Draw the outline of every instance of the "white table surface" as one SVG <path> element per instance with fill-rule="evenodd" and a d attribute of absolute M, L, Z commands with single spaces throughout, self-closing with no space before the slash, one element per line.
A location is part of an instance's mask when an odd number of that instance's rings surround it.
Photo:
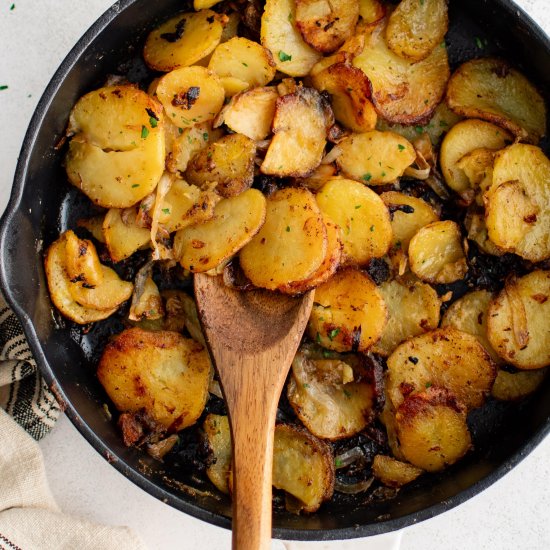
<path fill-rule="evenodd" d="M 547 516 L 550 509 L 550 437 L 543 443 L 514 470 L 481 494 L 452 510 L 428 521 L 408 528 L 401 533 L 346 542 L 300 544 L 275 542 L 273 547 L 279 549 L 352 549 L 367 548 L 375 550 L 447 549 L 547 550 L 550 546 L 550 522 Z M 145 493 L 122 476 L 92 449 L 66 418 L 62 417 L 54 430 L 41 444 L 53 493 L 64 510 L 98 522 L 131 526 L 145 539 L 151 549 L 215 549 L 230 548 L 230 533 L 180 513 Z M 26 128 L 39 98 L 53 73 L 69 50 L 94 20 L 110 6 L 112 0 L 0 0 L 0 37 L 2 48 L 0 59 L 0 86 L 7 85 L 9 89 L 0 91 L 0 111 L 2 118 L 0 137 L 0 212 L 4 209 L 8 199 L 17 159 Z M 550 34 L 550 13 L 548 0 L 516 0 Z"/>

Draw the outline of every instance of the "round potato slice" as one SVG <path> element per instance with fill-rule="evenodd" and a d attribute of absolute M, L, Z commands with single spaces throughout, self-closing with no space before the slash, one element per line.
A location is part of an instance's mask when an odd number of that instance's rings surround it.
<path fill-rule="evenodd" d="M 423 281 L 440 284 L 447 284 L 461 279 L 466 275 L 468 268 L 462 244 L 462 239 L 459 227 L 456 223 L 448 220 L 431 223 L 421 228 L 411 240 L 409 246 L 409 258 L 411 271 Z"/>
<path fill-rule="evenodd" d="M 467 61 L 456 70 L 449 82 L 446 99 L 448 106 L 456 112 L 466 117 L 483 119 L 499 125 L 521 139 L 536 143 L 546 134 L 546 109 L 544 100 L 533 85 L 518 71 L 510 67 L 508 63 L 499 59 L 483 58 Z"/>
<path fill-rule="evenodd" d="M 323 186 L 316 196 L 317 202 L 323 214 L 340 226 L 343 245 L 344 261 L 360 265 L 366 264 L 370 259 L 384 256 L 390 245 L 392 237 L 391 223 L 389 213 L 381 198 L 373 191 L 361 183 L 352 180 L 342 179 L 332 179 Z"/>
<path fill-rule="evenodd" d="M 128 210 L 110 209 L 105 216 L 103 223 L 103 231 L 108 250 L 112 260 L 117 263 L 129 257 L 136 251 L 150 242 L 151 237 L 150 230 L 139 226 L 136 223 L 137 214 L 135 209 Z"/>
<path fill-rule="evenodd" d="M 537 270 L 518 279 L 509 279 L 504 288 L 489 307 L 488 314 L 488 325 L 487 329 L 489 341 L 497 353 L 506 361 L 521 369 L 527 370 L 540 368 L 550 365 L 550 328 L 548 322 L 550 315 L 550 271 Z"/>
<path fill-rule="evenodd" d="M 208 397 L 208 388 L 213 373 L 208 354 L 205 348 L 193 340 L 184 337 L 178 333 L 167 331 L 145 331 L 139 328 L 132 328 L 124 331 L 107 344 L 100 360 L 97 372 L 99 380 L 118 410 L 122 412 L 136 412 L 143 410 L 164 428 L 172 432 L 177 432 L 195 423 L 202 413 Z"/>
<path fill-rule="evenodd" d="M 159 81 L 157 88 L 157 96 L 164 108 L 167 116 L 171 122 L 180 128 L 187 128 L 206 121 L 214 119 L 219 112 L 224 102 L 225 92 L 218 76 L 204 67 L 194 66 L 177 69 L 163 76 Z"/>
<path fill-rule="evenodd" d="M 391 487 L 400 487 L 413 481 L 419 477 L 423 472 L 423 470 L 405 462 L 400 461 L 385 455 L 376 455 L 373 460 L 372 469 L 373 476 L 380 480 L 385 485 Z"/>
<path fill-rule="evenodd" d="M 388 315 L 387 307 L 377 286 L 367 274 L 355 269 L 347 269 L 337 273 L 333 278 L 315 289 L 315 300 L 307 330 L 310 338 L 325 348 L 340 352 L 355 351 L 367 351 L 379 340 L 387 323 Z"/>
<path fill-rule="evenodd" d="M 498 373 L 491 391 L 492 396 L 502 401 L 516 401 L 522 399 L 535 392 L 538 387 L 542 384 L 547 374 L 547 369 L 541 369 L 511 373 L 501 369 Z"/>
<path fill-rule="evenodd" d="M 225 17 L 207 9 L 202 11 L 180 14 L 170 19 L 149 34 L 145 45 L 143 54 L 146 62 L 153 70 L 168 72 L 183 67 L 193 65 L 210 54 L 221 41 Z"/>
<path fill-rule="evenodd" d="M 387 395 L 395 407 L 399 406 L 406 397 L 414 393 L 422 392 L 433 385 L 446 388 L 469 410 L 481 406 L 490 390 L 496 376 L 496 367 L 489 355 L 475 336 L 447 326 L 413 338 L 397 347 L 387 361 L 388 367 L 386 383 Z"/>
<path fill-rule="evenodd" d="M 365 23 L 370 24 L 380 21 L 384 17 L 386 13 L 386 9 L 384 5 L 378 0 L 359 0 L 359 12 L 360 16 Z"/>

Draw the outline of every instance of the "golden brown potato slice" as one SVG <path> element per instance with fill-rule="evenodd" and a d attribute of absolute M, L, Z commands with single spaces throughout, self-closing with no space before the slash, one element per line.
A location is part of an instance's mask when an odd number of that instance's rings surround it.
<path fill-rule="evenodd" d="M 359 4 L 357 0 L 301 0 L 296 0 L 296 25 L 306 42 L 318 51 L 324 53 L 329 53 L 334 51 L 340 46 L 353 34 L 359 15 Z"/>
<path fill-rule="evenodd" d="M 213 218 L 205 223 L 189 226 L 177 232 L 174 242 L 174 254 L 184 268 L 194 273 L 209 271 L 231 257 L 253 238 L 265 221 L 266 200 L 263 194 L 255 189 L 249 189 L 241 194 L 221 201 L 216 205 Z"/>
<path fill-rule="evenodd" d="M 363 21 L 367 24 L 371 24 L 375 23 L 379 21 L 384 17 L 386 13 L 386 9 L 384 5 L 378 0 L 359 0 L 359 14 Z"/>
<path fill-rule="evenodd" d="M 175 69 L 192 65 L 209 55 L 220 42 L 226 17 L 206 9 L 198 12 L 180 14 L 170 19 L 151 32 L 147 38 L 143 54 L 146 62 L 153 70 L 168 72 Z"/>
<path fill-rule="evenodd" d="M 329 181 L 337 178 L 336 174 L 337 170 L 333 164 L 320 164 L 310 175 L 305 178 L 298 178 L 296 181 L 296 185 L 305 187 L 314 192 L 318 191 Z"/>
<path fill-rule="evenodd" d="M 197 11 L 209 8 L 220 2 L 222 0 L 193 0 L 193 8 Z"/>
<path fill-rule="evenodd" d="M 208 397 L 208 387 L 213 373 L 208 354 L 205 348 L 193 340 L 185 338 L 178 333 L 166 331 L 149 332 L 138 328 L 132 328 L 124 331 L 107 344 L 100 360 L 97 373 L 99 380 L 118 410 L 122 412 L 135 412 L 143 410 L 165 429 L 172 432 L 177 432 L 195 423 L 202 413 Z"/>
<path fill-rule="evenodd" d="M 84 239 L 79 239 L 73 231 L 67 231 L 65 234 L 65 240 L 66 268 L 67 274 L 72 282 L 79 282 L 91 286 L 100 285 L 103 281 L 103 270 L 95 247 L 91 241 Z"/>
<path fill-rule="evenodd" d="M 392 238 L 391 222 L 388 210 L 380 197 L 373 191 L 361 183 L 352 180 L 342 179 L 333 179 L 326 183 L 316 195 L 317 202 L 323 214 L 340 226 L 344 250 L 345 261 L 359 265 L 363 265 L 373 258 L 382 257 L 388 251 Z"/>
<path fill-rule="evenodd" d="M 295 0 L 266 0 L 261 22 L 261 44 L 271 51 L 277 70 L 291 76 L 298 77 L 307 75 L 315 63 L 321 58 L 321 54 L 312 48 L 304 41 L 302 36 L 295 24 L 296 18 L 296 5 Z"/>
<path fill-rule="evenodd" d="M 128 317 L 132 321 L 139 321 L 147 319 L 155 321 L 164 317 L 164 308 L 162 299 L 158 287 L 150 275 L 145 280 L 138 296 L 137 283 Z"/>
<path fill-rule="evenodd" d="M 214 414 L 209 414 L 206 418 L 203 424 L 203 428 L 209 448 L 213 456 L 209 459 L 206 473 L 208 477 L 218 490 L 225 494 L 229 494 L 229 489 L 228 480 L 231 469 L 232 452 L 231 439 L 228 417 Z"/>
<path fill-rule="evenodd" d="M 380 339 L 373 348 L 374 352 L 388 357 L 399 344 L 409 338 L 437 328 L 439 323 L 441 303 L 436 291 L 429 285 L 413 280 L 392 280 L 381 284 L 379 290 L 388 309 L 389 319 Z"/>
<path fill-rule="evenodd" d="M 498 355 L 492 347 L 487 336 L 487 310 L 493 298 L 493 294 L 486 290 L 476 290 L 468 293 L 453 303 L 445 313 L 441 324 L 442 328 L 449 326 L 457 329 L 475 336 L 491 357 L 495 364 L 499 365 L 503 363 L 502 359 Z"/>
<path fill-rule="evenodd" d="M 466 410 L 462 404 L 457 401 L 455 397 L 444 389 L 433 387 L 424 392 L 413 395 L 405 399 L 396 412 L 396 428 L 401 451 L 406 459 L 413 465 L 430 472 L 439 471 L 454 463 L 465 455 L 471 447 L 471 438 L 466 421 Z"/>
<path fill-rule="evenodd" d="M 274 136 L 268 149 L 260 169 L 264 174 L 280 176 L 303 177 L 309 175 L 321 162 L 326 142 L 327 133 L 333 122 L 332 112 L 325 99 L 314 89 L 298 87 L 295 92 L 282 96 L 277 100 L 272 129 Z"/>
<path fill-rule="evenodd" d="M 440 47 L 448 28 L 448 15 L 447 0 L 402 0 L 389 17 L 386 32 L 386 40 L 389 48 L 400 57 L 414 61 L 424 60 L 436 47 Z"/>
<path fill-rule="evenodd" d="M 375 130 L 352 135 L 338 144 L 341 154 L 337 157 L 336 162 L 343 174 L 351 178 L 369 185 L 380 185 L 393 182 L 403 175 L 404 170 L 416 160 L 416 154 L 414 148 L 410 142 L 401 136 L 392 132 L 382 132 Z"/>
<path fill-rule="evenodd" d="M 324 501 L 331 498 L 334 490 L 334 459 L 330 446 L 324 442 L 316 438 L 304 429 L 294 426 L 281 424 L 276 426 L 274 440 L 273 475 L 273 485 L 278 489 L 282 489 L 300 501 L 305 512 L 315 512 Z"/>
<path fill-rule="evenodd" d="M 550 271 L 537 270 L 516 280 L 512 279 L 507 282 L 504 288 L 489 307 L 487 332 L 490 343 L 499 355 L 506 361 L 521 369 L 529 370 L 541 368 L 550 364 L 550 329 L 548 323 L 550 316 Z"/>
<path fill-rule="evenodd" d="M 400 461 L 385 455 L 375 455 L 372 466 L 372 472 L 375 478 L 379 479 L 384 485 L 391 487 L 400 487 L 413 481 L 419 477 L 423 472 L 423 470 L 405 462 Z"/>
<path fill-rule="evenodd" d="M 77 227 L 84 228 L 91 234 L 93 238 L 99 242 L 104 244 L 105 240 L 103 232 L 103 221 L 105 219 L 101 216 L 93 216 L 95 217 L 79 219 L 77 222 Z"/>
<path fill-rule="evenodd" d="M 364 367 L 356 356 L 343 356 L 336 358 L 326 359 L 310 356 L 305 349 L 298 352 L 292 364 L 292 373 L 287 389 L 287 396 L 292 407 L 306 428 L 314 435 L 323 439 L 335 440 L 350 437 L 361 431 L 374 419 L 375 391 Z"/>
<path fill-rule="evenodd" d="M 379 114 L 391 123 L 413 124 L 419 123 L 429 118 L 443 97 L 450 74 L 446 48 L 444 43 L 434 49 L 426 59 L 416 62 L 405 60 L 393 53 L 388 47 L 385 41 L 385 22 L 367 31 L 363 52 L 353 59 L 353 64 L 364 72 L 371 82 L 373 102 Z"/>
<path fill-rule="evenodd" d="M 222 107 L 225 96 L 225 92 L 218 76 L 204 67 L 194 66 L 177 69 L 163 76 L 159 81 L 156 93 L 170 121 L 178 127 L 184 129 L 200 123 L 214 119 Z"/>
<path fill-rule="evenodd" d="M 229 98 L 248 89 L 250 84 L 238 78 L 229 76 L 223 76 L 225 77 L 220 77 L 220 81 L 224 89 L 225 96 Z"/>
<path fill-rule="evenodd" d="M 449 220 L 432 222 L 420 229 L 411 240 L 409 244 L 409 259 L 411 271 L 422 280 L 430 283 L 445 284 L 462 279 L 468 271 L 468 267 L 462 244 L 460 229 L 456 223 Z"/>
<path fill-rule="evenodd" d="M 449 82 L 446 99 L 448 106 L 456 112 L 466 117 L 483 119 L 503 127 L 520 139 L 536 143 L 546 134 L 546 109 L 544 100 L 533 85 L 518 71 L 510 67 L 508 63 L 499 59 L 483 58 L 467 61 L 456 70 Z"/>
<path fill-rule="evenodd" d="M 393 235 L 393 240 L 392 245 L 407 252 L 410 240 L 416 234 L 418 230 L 432 222 L 438 221 L 439 217 L 434 209 L 425 201 L 419 198 L 413 197 L 400 192 L 391 191 L 380 194 L 380 197 L 389 209 L 391 218 L 391 224 Z"/>
<path fill-rule="evenodd" d="M 212 182 L 217 183 L 215 189 L 223 197 L 231 197 L 239 194 L 251 187 L 254 176 L 254 160 L 256 153 L 256 144 L 252 139 L 240 134 L 231 134 L 223 137 L 211 144 L 195 155 L 189 164 L 185 176 L 188 182 L 203 188 L 208 188 Z"/>
<path fill-rule="evenodd" d="M 489 355 L 475 336 L 447 326 L 413 338 L 398 346 L 387 361 L 388 367 L 386 383 L 387 394 L 395 407 L 399 406 L 408 395 L 415 393 L 422 392 L 431 386 L 443 387 L 447 389 L 470 410 L 482 405 L 492 386 L 496 375 L 496 368 Z"/>
<path fill-rule="evenodd" d="M 215 48 L 209 63 L 208 68 L 213 71 L 220 77 L 234 77 L 246 83 L 251 87 L 265 86 L 274 78 L 276 70 L 271 52 L 256 42 L 240 37 L 235 37 Z"/>
<path fill-rule="evenodd" d="M 327 282 L 317 287 L 315 291 L 315 299 L 307 330 L 310 338 L 325 348 L 340 352 L 355 351 L 365 352 L 379 340 L 387 323 L 388 315 L 387 307 L 377 286 L 367 274 L 361 271 L 350 268 L 339 272 Z"/>
<path fill-rule="evenodd" d="M 98 89 L 83 96 L 76 104 L 71 112 L 68 134 L 73 134 L 65 160 L 65 166 L 69 181 L 89 197 L 94 203 L 107 208 L 126 208 L 138 202 L 155 188 L 163 172 L 165 151 L 162 108 L 157 101 L 133 86 L 112 86 Z"/>
<path fill-rule="evenodd" d="M 491 392 L 492 396 L 502 401 L 514 401 L 522 399 L 535 392 L 542 383 L 547 374 L 547 369 L 541 369 L 511 373 L 501 369 L 498 373 Z"/>
<path fill-rule="evenodd" d="M 312 74 L 312 84 L 318 91 L 326 91 L 331 95 L 332 107 L 336 120 L 355 132 L 366 132 L 375 129 L 377 118 L 377 113 L 371 101 L 371 90 L 369 80 L 361 70 L 347 63 L 342 62 L 331 65 L 325 69 Z"/>
<path fill-rule="evenodd" d="M 503 148 L 514 139 L 508 132 L 489 122 L 476 119 L 469 119 L 458 123 L 449 131 L 443 140 L 440 151 L 440 164 L 443 175 L 448 186 L 459 193 L 465 193 L 471 186 L 468 176 L 458 164 L 468 154 L 481 148 L 488 149 L 495 151 Z"/>
<path fill-rule="evenodd" d="M 485 195 L 486 211 L 486 220 L 489 238 L 496 245 L 506 251 L 513 252 L 530 261 L 537 262 L 550 258 L 550 195 L 549 191 L 550 181 L 550 161 L 538 147 L 522 144 L 515 144 L 496 154 L 493 172 L 493 183 Z"/>
<path fill-rule="evenodd" d="M 321 213 L 313 195 L 306 189 L 286 188 L 277 191 L 267 198 L 267 203 L 265 223 L 251 241 L 240 252 L 240 262 L 244 273 L 256 286 L 273 290 L 308 279 L 318 270 L 326 256 L 328 242 L 326 229 Z"/>
<path fill-rule="evenodd" d="M 246 136 L 256 141 L 265 139 L 271 132 L 272 121 L 275 115 L 276 103 L 279 95 L 275 87 L 265 87 L 261 88 L 255 88 L 236 95 L 228 103 L 221 111 L 215 122 L 216 126 L 224 124 L 233 131 Z"/>
<path fill-rule="evenodd" d="M 151 237 L 149 229 L 139 227 L 136 223 L 137 213 L 135 209 L 110 209 L 105 216 L 103 223 L 103 231 L 108 250 L 112 260 L 117 263 L 129 257 L 136 251 L 149 243 Z"/>

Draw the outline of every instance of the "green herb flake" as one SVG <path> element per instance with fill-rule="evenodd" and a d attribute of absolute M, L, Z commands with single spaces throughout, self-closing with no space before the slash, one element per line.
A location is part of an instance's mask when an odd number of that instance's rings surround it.
<path fill-rule="evenodd" d="M 170 215 L 170 209 L 168 208 L 163 208 L 162 211 L 163 213 L 168 215 L 169 213 Z"/>
<path fill-rule="evenodd" d="M 369 229 L 371 231 L 369 232 L 374 232 L 375 230 L 375 226 L 373 225 L 371 225 Z"/>
<path fill-rule="evenodd" d="M 400 144 L 398 144 L 398 147 L 397 145 L 399 151 L 401 152 L 405 150 L 406 147 L 404 145 Z"/>
<path fill-rule="evenodd" d="M 370 181 L 372 179 L 372 175 L 369 173 L 367 173 L 362 176 L 362 180 L 364 180 L 366 182 Z"/>
<path fill-rule="evenodd" d="M 144 139 L 145 139 L 148 137 L 149 133 L 149 131 L 146 126 L 142 126 L 141 134 L 141 138 Z"/>
<path fill-rule="evenodd" d="M 209 139 L 209 135 L 206 131 L 204 134 L 203 132 L 203 139 L 204 141 L 208 141 Z"/>
<path fill-rule="evenodd" d="M 278 57 L 281 62 L 284 62 L 289 61 L 292 59 L 292 55 L 290 55 L 280 50 L 278 53 Z"/>
<path fill-rule="evenodd" d="M 340 333 L 340 329 L 338 328 L 331 330 L 328 334 L 328 336 L 331 341 Z"/>
<path fill-rule="evenodd" d="M 335 467 L 338 468 L 342 467 L 342 463 L 343 464 L 341 459 L 337 458 L 335 460 Z"/>
<path fill-rule="evenodd" d="M 184 132 L 183 128 L 178 128 L 178 131 L 180 135 L 183 134 L 183 130 Z"/>
<path fill-rule="evenodd" d="M 13 11 L 15 9 L 15 5 L 16 4 L 12 3 L 9 9 L 11 10 L 9 11 Z"/>
<path fill-rule="evenodd" d="M 414 128 L 416 132 L 416 133 L 421 134 L 423 133 L 424 129 L 422 126 L 415 126 L 415 128 Z"/>
<path fill-rule="evenodd" d="M 445 120 L 441 120 L 439 123 L 439 126 L 443 128 L 444 127 L 450 126 L 449 125 Z"/>
<path fill-rule="evenodd" d="M 385 177 L 386 176 L 386 172 L 384 171 L 382 171 L 381 176 L 381 177 Z"/>
<path fill-rule="evenodd" d="M 152 117 L 151 116 L 149 120 L 151 128 L 156 128 L 158 125 L 158 120 L 156 118 Z"/>
<path fill-rule="evenodd" d="M 2 91 L 8 89 L 8 86 L 6 85 L 0 85 L 0 91 Z"/>
<path fill-rule="evenodd" d="M 432 383 L 431 382 L 427 382 L 425 385 L 426 388 L 430 388 L 432 385 Z"/>
<path fill-rule="evenodd" d="M 327 350 L 323 350 L 323 352 L 322 353 L 324 358 L 331 358 L 332 356 L 331 352 Z"/>
<path fill-rule="evenodd" d="M 286 232 L 290 232 L 291 230 L 290 226 L 287 226 L 286 228 Z"/>
<path fill-rule="evenodd" d="M 419 0 L 421 6 L 423 6 L 425 2 L 425 0 Z"/>
<path fill-rule="evenodd" d="M 321 337 L 319 332 L 317 332 L 316 335 L 316 341 L 319 345 L 321 342 Z"/>
<path fill-rule="evenodd" d="M 361 208 L 362 205 L 358 204 L 360 205 L 355 205 L 355 209 L 357 209 Z"/>
<path fill-rule="evenodd" d="M 351 394 L 348 390 L 344 389 L 343 390 L 344 395 L 348 398 L 351 398 Z"/>
<path fill-rule="evenodd" d="M 242 62 L 242 64 L 244 67 L 248 67 L 248 64 L 244 62 Z"/>
<path fill-rule="evenodd" d="M 307 389 L 309 388 L 309 384 L 308 383 L 304 383 L 303 386 L 306 390 Z"/>
<path fill-rule="evenodd" d="M 482 40 L 478 37 L 475 37 L 475 41 L 478 48 L 479 49 L 484 49 L 484 44 Z"/>
<path fill-rule="evenodd" d="M 135 188 L 136 188 L 140 186 L 140 184 L 134 184 L 130 187 Z"/>

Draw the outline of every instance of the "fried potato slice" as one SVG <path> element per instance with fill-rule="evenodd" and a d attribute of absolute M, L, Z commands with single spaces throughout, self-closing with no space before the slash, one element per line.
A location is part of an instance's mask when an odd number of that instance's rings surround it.
<path fill-rule="evenodd" d="M 261 229 L 240 252 L 240 263 L 245 275 L 258 287 L 274 290 L 298 282 L 306 280 L 318 270 L 326 256 L 328 242 L 326 229 L 321 213 L 313 195 L 307 189 L 285 188 L 277 191 L 268 197 L 265 222 Z"/>
<path fill-rule="evenodd" d="M 513 252 L 530 261 L 537 262 L 550 258 L 550 161 L 538 147 L 522 144 L 515 144 L 496 154 L 493 172 L 493 183 L 485 195 L 487 229 L 490 240 L 496 245 L 506 251 Z"/>
<path fill-rule="evenodd" d="M 386 9 L 384 5 L 378 0 L 359 0 L 359 14 L 363 21 L 365 23 L 370 25 L 379 21 L 384 17 L 386 13 Z"/>
<path fill-rule="evenodd" d="M 385 31 L 386 25 L 383 20 L 379 25 L 366 31 L 365 46 L 362 52 L 353 60 L 353 64 L 364 72 L 371 82 L 373 102 L 379 114 L 390 123 L 414 124 L 422 122 L 429 118 L 443 97 L 450 74 L 446 48 L 444 44 L 434 49 L 426 59 L 416 62 L 405 60 L 393 53 L 388 47 L 385 41 Z"/>
<path fill-rule="evenodd" d="M 386 326 L 379 341 L 372 348 L 374 352 L 387 357 L 392 353 L 399 344 L 407 339 L 437 328 L 439 323 L 441 303 L 436 291 L 429 285 L 417 281 L 404 279 L 384 282 L 380 285 L 379 290 L 388 309 L 389 318 Z"/>
<path fill-rule="evenodd" d="M 215 48 L 209 63 L 208 68 L 220 77 L 233 77 L 245 82 L 251 87 L 258 87 L 265 86 L 274 78 L 276 70 L 274 61 L 271 52 L 261 45 L 246 38 L 240 37 L 234 37 Z"/>
<path fill-rule="evenodd" d="M 537 270 L 518 279 L 509 279 L 504 288 L 489 307 L 487 331 L 489 341 L 498 354 L 506 361 L 521 369 L 527 370 L 541 368 L 550 364 L 550 329 L 547 322 L 550 317 L 550 271 Z"/>
<path fill-rule="evenodd" d="M 468 267 L 462 244 L 460 229 L 456 223 L 449 220 L 432 222 L 420 229 L 411 240 L 409 244 L 409 259 L 411 271 L 422 280 L 431 283 L 446 284 L 462 279 L 468 271 Z"/>
<path fill-rule="evenodd" d="M 439 220 L 439 217 L 434 209 L 424 200 L 398 192 L 391 191 L 380 194 L 380 197 L 389 209 L 390 213 L 393 238 L 392 245 L 407 252 L 411 238 L 423 227 L 431 223 Z"/>
<path fill-rule="evenodd" d="M 340 352 L 355 351 L 364 352 L 371 348 L 380 338 L 386 325 L 388 317 L 387 307 L 377 286 L 366 273 L 352 268 L 339 272 L 325 283 L 317 287 L 315 291 L 315 299 L 307 330 L 308 334 L 315 342 L 328 349 Z"/>
<path fill-rule="evenodd" d="M 388 251 L 392 238 L 392 232 L 389 212 L 382 200 L 376 193 L 361 183 L 346 179 L 332 179 L 323 186 L 316 196 L 317 202 L 321 211 L 341 228 L 341 236 L 344 248 L 344 261 L 360 265 L 366 264 L 370 259 L 383 256 Z"/>
<path fill-rule="evenodd" d="M 306 43 L 295 24 L 296 18 L 296 5 L 295 0 L 266 0 L 261 21 L 261 42 L 263 46 L 270 50 L 273 56 L 277 70 L 288 75 L 296 77 L 306 76 L 317 61 L 321 58 L 321 54 Z"/>
<path fill-rule="evenodd" d="M 123 331 L 107 344 L 100 360 L 97 372 L 99 380 L 118 410 L 122 412 L 135 412 L 144 410 L 158 423 L 170 432 L 177 432 L 195 423 L 202 413 L 208 397 L 208 388 L 213 372 L 208 353 L 205 348 L 193 340 L 184 337 L 178 333 L 167 331 L 148 332 L 138 328 L 132 328 Z"/>
<path fill-rule="evenodd" d="M 522 399 L 535 392 L 544 380 L 547 374 L 547 369 L 541 369 L 511 373 L 501 369 L 498 373 L 495 382 L 491 391 L 492 396 L 497 399 L 503 401 L 516 401 Z"/>
<path fill-rule="evenodd" d="M 71 112 L 68 133 L 73 136 L 64 162 L 69 181 L 84 193 L 95 203 L 106 208 L 126 208 L 138 202 L 155 188 L 163 172 L 165 151 L 162 109 L 158 102 L 134 86 L 110 86 L 93 91 L 80 98 Z"/>
<path fill-rule="evenodd" d="M 335 476 L 332 450 L 328 444 L 316 438 L 304 429 L 294 426 L 281 424 L 276 426 L 274 439 L 273 476 L 273 485 L 278 489 L 282 489 L 300 501 L 303 511 L 311 513 L 316 511 L 324 501 L 330 499 L 333 493 Z"/>
<path fill-rule="evenodd" d="M 462 194 L 472 187 L 469 177 L 459 165 L 460 161 L 465 158 L 468 154 L 481 148 L 496 151 L 503 148 L 514 140 L 512 136 L 505 130 L 489 122 L 476 119 L 468 119 L 458 123 L 449 131 L 443 140 L 440 151 L 440 166 L 447 185 L 452 189 Z"/>
<path fill-rule="evenodd" d="M 276 108 L 272 128 L 274 134 L 260 169 L 264 174 L 280 176 L 304 177 L 310 174 L 321 162 L 326 142 L 327 133 L 333 122 L 332 112 L 325 99 L 315 89 L 298 87 L 294 93 L 287 94 L 279 98 L 276 103 Z"/>
<path fill-rule="evenodd" d="M 344 356 L 327 359 L 310 354 L 305 348 L 296 354 L 292 366 L 291 376 L 287 388 L 287 396 L 292 407 L 306 428 L 314 435 L 322 439 L 335 440 L 350 437 L 360 432 L 374 419 L 375 389 L 366 369 L 358 356 Z"/>
<path fill-rule="evenodd" d="M 414 61 L 420 61 L 426 58 L 436 47 L 440 47 L 448 28 L 448 9 L 446 0 L 402 0 L 389 17 L 386 32 L 386 41 L 389 48 L 400 57 Z"/>
<path fill-rule="evenodd" d="M 183 67 L 193 65 L 210 54 L 220 42 L 226 17 L 218 14 L 211 10 L 206 9 L 200 11 L 180 14 L 170 19 L 151 32 L 148 36 L 145 45 L 143 55 L 148 66 L 157 71 L 168 72 Z"/>
<path fill-rule="evenodd" d="M 66 269 L 69 279 L 73 282 L 79 282 L 91 286 L 100 285 L 103 281 L 103 270 L 95 247 L 91 241 L 84 239 L 79 239 L 73 231 L 66 231 L 65 236 Z"/>
<path fill-rule="evenodd" d="M 210 450 L 212 454 L 211 458 L 207 462 L 206 474 L 210 480 L 219 491 L 225 494 L 229 494 L 229 487 L 228 480 L 231 469 L 232 452 L 231 439 L 228 417 L 220 415 L 209 414 L 206 418 L 203 424 L 203 430 Z"/>
<path fill-rule="evenodd" d="M 337 170 L 333 164 L 320 164 L 310 175 L 305 178 L 299 178 L 295 181 L 297 185 L 306 187 L 313 192 L 317 192 L 329 181 L 337 178 Z"/>
<path fill-rule="evenodd" d="M 377 113 L 371 101 L 371 90 L 369 80 L 361 70 L 345 62 L 333 64 L 311 76 L 313 85 L 318 91 L 327 91 L 331 96 L 332 107 L 336 120 L 354 132 L 367 132 L 375 128 L 377 119 Z"/>
<path fill-rule="evenodd" d="M 431 386 L 443 387 L 449 390 L 468 410 L 481 406 L 489 392 L 496 376 L 496 367 L 489 355 L 475 336 L 451 327 L 446 327 L 417 336 L 405 342 L 395 349 L 387 361 L 388 368 L 386 386 L 387 395 L 395 407 L 399 407 L 405 398 L 414 393 L 422 392 Z"/>
<path fill-rule="evenodd" d="M 329 53 L 334 51 L 344 43 L 352 35 L 358 20 L 359 12 L 359 4 L 357 0 L 300 0 L 296 0 L 296 25 L 306 42 L 316 50 L 323 53 Z"/>
<path fill-rule="evenodd" d="M 266 200 L 263 194 L 255 189 L 249 189 L 241 194 L 221 201 L 215 206 L 213 218 L 205 223 L 189 226 L 177 232 L 174 241 L 174 255 L 185 269 L 195 273 L 208 271 L 215 268 L 235 254 L 254 237 L 265 221 L 266 205 Z"/>
<path fill-rule="evenodd" d="M 276 105 L 279 95 L 275 87 L 265 87 L 261 88 L 255 88 L 236 95 L 228 103 L 221 111 L 215 122 L 215 126 L 225 125 L 235 132 L 246 136 L 256 141 L 263 140 L 270 134 L 274 116 L 275 116 Z"/>
<path fill-rule="evenodd" d="M 371 185 L 380 185 L 393 182 L 403 175 L 405 169 L 415 161 L 416 153 L 411 143 L 401 136 L 392 132 L 382 132 L 374 130 L 368 132 L 352 135 L 338 144 L 338 149 L 342 152 L 335 161 L 344 175 L 352 179 Z"/>
<path fill-rule="evenodd" d="M 536 144 L 546 133 L 546 109 L 544 100 L 537 90 L 523 74 L 513 68 L 506 62 L 499 59 L 483 58 L 468 61 L 459 67 L 452 76 L 449 82 L 446 98 L 448 106 L 456 112 L 467 117 L 487 120 L 504 128 L 519 138 Z"/>
<path fill-rule="evenodd" d="M 136 222 L 137 213 L 135 208 L 123 210 L 119 209 L 110 209 L 105 216 L 103 223 L 103 231 L 107 247 L 112 260 L 118 262 L 130 257 L 135 252 L 149 243 L 151 237 L 149 229 L 137 225 Z"/>
<path fill-rule="evenodd" d="M 415 480 L 423 473 L 422 469 L 416 467 L 411 464 L 397 460 L 389 456 L 383 455 L 375 455 L 372 466 L 372 472 L 375 478 L 379 479 L 384 485 L 391 487 L 400 487 L 409 483 Z"/>
<path fill-rule="evenodd" d="M 465 455 L 471 447 L 471 438 L 466 421 L 466 410 L 462 404 L 458 402 L 454 396 L 444 389 L 432 387 L 426 391 L 407 397 L 397 410 L 395 418 L 397 434 L 400 445 L 400 449 L 406 459 L 415 466 L 429 472 L 439 471 L 454 463 Z"/>
<path fill-rule="evenodd" d="M 200 123 L 214 119 L 222 107 L 225 96 L 225 92 L 218 76 L 204 67 L 195 66 L 176 69 L 165 75 L 159 81 L 156 92 L 158 98 L 162 104 L 169 120 L 178 127 L 184 129 Z"/>

